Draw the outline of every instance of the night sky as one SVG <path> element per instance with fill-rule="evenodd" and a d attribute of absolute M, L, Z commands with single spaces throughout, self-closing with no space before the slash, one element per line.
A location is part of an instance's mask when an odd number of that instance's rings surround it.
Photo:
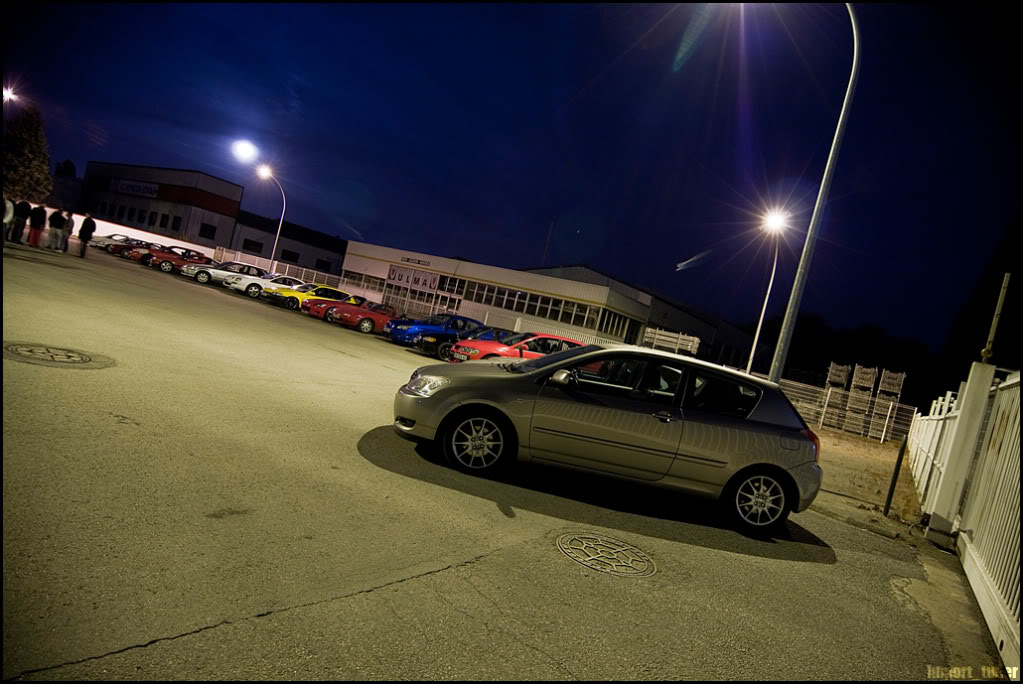
<path fill-rule="evenodd" d="M 202 170 L 246 186 L 243 208 L 273 217 L 280 212 L 280 194 L 231 157 L 230 142 L 243 137 L 257 144 L 287 190 L 289 220 L 347 238 L 516 268 L 541 265 L 549 228 L 555 222 L 547 263 L 586 263 L 615 276 L 741 323 L 757 319 L 772 257 L 757 228 L 760 209 L 782 204 L 793 213 L 795 229 L 786 235 L 768 316 L 783 313 L 847 82 L 853 46 L 848 17 L 842 5 L 479 6 L 192 5 L 34 6 L 9 12 L 4 44 L 4 80 L 42 108 L 53 162 L 71 157 L 81 173 L 88 159 Z M 841 327 L 869 323 L 938 348 L 1006 226 L 1019 214 L 1020 154 L 1016 110 L 1020 62 L 1011 52 L 1010 17 L 963 7 L 860 5 L 861 73 L 802 307 Z M 679 273 L 674 265 L 708 250 L 707 257 Z"/>

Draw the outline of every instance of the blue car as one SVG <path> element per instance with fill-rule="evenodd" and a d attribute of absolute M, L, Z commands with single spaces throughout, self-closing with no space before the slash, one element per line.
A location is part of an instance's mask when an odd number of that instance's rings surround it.
<path fill-rule="evenodd" d="M 404 345 L 411 345 L 419 334 L 439 334 L 468 331 L 485 325 L 480 321 L 462 316 L 447 314 L 436 314 L 424 320 L 396 320 L 385 325 L 384 333 L 389 335 L 392 341 Z"/>

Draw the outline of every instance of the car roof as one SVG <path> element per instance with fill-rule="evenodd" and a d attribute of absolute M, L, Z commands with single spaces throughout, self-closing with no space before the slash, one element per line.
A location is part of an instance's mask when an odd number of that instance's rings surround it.
<path fill-rule="evenodd" d="M 614 346 L 592 345 L 600 348 L 600 351 L 609 353 L 618 352 L 637 352 L 649 355 L 683 362 L 692 366 L 697 366 L 732 376 L 765 388 L 779 389 L 779 385 L 763 378 L 752 375 L 740 370 L 713 363 L 690 356 L 634 345 L 623 345 Z"/>
<path fill-rule="evenodd" d="M 571 342 L 576 344 L 585 345 L 585 343 L 575 339 L 567 337 L 552 334 L 544 333 L 531 333 L 536 337 L 551 338 L 563 341 Z"/>

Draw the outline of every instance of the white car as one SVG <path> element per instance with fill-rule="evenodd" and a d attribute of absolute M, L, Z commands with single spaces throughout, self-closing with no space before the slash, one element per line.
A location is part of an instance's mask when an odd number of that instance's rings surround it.
<path fill-rule="evenodd" d="M 243 275 L 257 277 L 262 277 L 267 274 L 266 270 L 252 265 L 240 262 L 225 262 L 218 264 L 187 264 L 181 268 L 181 274 L 192 278 L 201 283 L 222 283 L 228 276 Z"/>
<path fill-rule="evenodd" d="M 110 244 L 123 243 L 131 239 L 129 236 L 121 234 L 111 234 L 113 235 L 95 236 L 87 243 L 91 246 L 103 249 Z"/>
<path fill-rule="evenodd" d="M 244 293 L 253 298 L 258 298 L 265 287 L 284 288 L 296 288 L 307 284 L 302 281 L 289 276 L 273 274 L 268 274 L 262 277 L 256 276 L 235 274 L 225 278 L 223 283 L 225 287 Z"/>

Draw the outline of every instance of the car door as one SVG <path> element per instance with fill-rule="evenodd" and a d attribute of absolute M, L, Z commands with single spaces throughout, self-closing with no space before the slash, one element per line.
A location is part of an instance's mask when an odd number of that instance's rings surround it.
<path fill-rule="evenodd" d="M 530 427 L 530 452 L 535 459 L 554 461 L 651 481 L 661 479 L 672 465 L 683 433 L 683 422 L 680 407 L 683 367 L 672 360 L 650 355 L 631 353 L 616 353 L 567 366 L 575 379 L 568 385 L 554 385 L 548 378 L 537 395 Z"/>
<path fill-rule="evenodd" d="M 676 463 L 672 470 L 673 475 L 700 482 L 722 484 L 726 475 L 754 460 L 765 449 L 778 446 L 776 431 L 769 426 L 746 420 L 760 400 L 762 390 L 755 385 L 716 371 L 692 366 L 690 370 L 682 406 L 685 417 L 686 428 L 679 445 Z"/>

